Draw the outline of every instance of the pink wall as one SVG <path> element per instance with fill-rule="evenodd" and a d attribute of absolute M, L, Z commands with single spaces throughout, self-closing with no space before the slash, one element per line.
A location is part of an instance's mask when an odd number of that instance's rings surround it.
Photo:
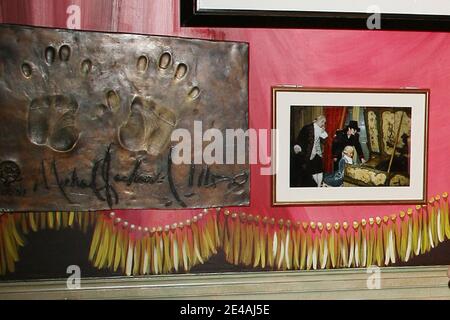
<path fill-rule="evenodd" d="M 429 133 L 429 164 L 428 188 L 430 197 L 449 190 L 450 167 L 448 163 L 450 140 L 448 136 L 450 129 L 450 37 L 450 33 L 370 31 L 240 29 L 195 29 L 179 27 L 178 0 L 92 0 L 88 1 L 46 0 L 0 0 L 0 21 L 56 27 L 65 27 L 67 5 L 74 3 L 80 5 L 82 13 L 82 29 L 130 32 L 245 41 L 250 43 L 250 128 L 269 128 L 271 124 L 271 86 L 279 84 L 296 84 L 306 86 L 356 87 L 377 87 L 388 88 L 415 87 L 431 89 Z M 387 206 L 295 207 L 271 208 L 271 177 L 260 176 L 256 165 L 252 168 L 251 185 L 251 207 L 244 211 L 256 214 L 268 214 L 296 219 L 331 222 L 357 219 L 389 214 L 407 209 L 407 206 Z M 174 222 L 194 214 L 190 211 L 156 214 L 147 211 L 144 215 L 134 216 L 131 220 L 137 223 L 144 222 L 150 225 Z"/>

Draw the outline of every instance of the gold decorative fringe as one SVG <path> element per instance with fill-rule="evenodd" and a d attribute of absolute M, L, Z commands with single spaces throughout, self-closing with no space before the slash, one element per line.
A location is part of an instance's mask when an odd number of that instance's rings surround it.
<path fill-rule="evenodd" d="M 271 219 L 264 217 L 233 213 L 228 210 L 219 213 L 219 232 L 226 259 L 230 263 L 237 265 L 267 268 L 275 270 L 293 270 L 326 269 L 348 267 L 367 267 L 372 265 L 385 266 L 394 264 L 400 261 L 407 262 L 413 257 L 428 252 L 440 243 L 450 239 L 450 222 L 448 198 L 448 193 L 431 198 L 427 205 L 417 205 L 415 210 L 411 209 L 387 216 L 371 218 L 367 220 L 355 221 L 350 225 L 346 222 L 339 224 L 316 222 L 296 222 Z"/>
<path fill-rule="evenodd" d="M 89 259 L 97 269 L 109 269 L 114 272 L 119 271 L 127 275 L 162 274 L 177 272 L 188 272 L 192 267 L 209 259 L 213 254 L 217 254 L 217 249 L 220 245 L 221 240 L 217 223 L 217 214 L 205 210 L 190 220 L 161 227 L 149 229 L 134 225 L 115 217 L 114 211 L 108 215 L 99 215 L 95 226 L 89 254 Z M 247 227 L 243 223 L 241 227 Z"/>
<path fill-rule="evenodd" d="M 16 218 L 16 216 L 11 214 L 1 214 L 0 217 L 0 275 L 3 275 L 7 272 L 15 272 L 15 264 L 19 259 L 19 248 L 24 246 L 24 240 L 18 229 Z"/>
<path fill-rule="evenodd" d="M 57 211 L 55 212 L 37 212 L 15 213 L 10 213 L 7 215 L 14 215 L 18 224 L 19 224 L 23 233 L 27 235 L 29 231 L 35 232 L 41 230 L 59 230 L 61 229 L 77 227 L 84 232 L 87 232 L 88 227 L 94 224 L 97 213 L 93 212 L 65 212 Z"/>
<path fill-rule="evenodd" d="M 60 230 L 66 228 L 78 227 L 85 232 L 89 226 L 94 224 L 96 214 L 93 212 L 61 212 L 56 212 L 0 213 L 0 275 L 15 271 L 15 263 L 19 261 L 19 249 L 24 246 L 25 242 L 24 236 L 31 232 L 35 232 L 46 229 Z"/>
<path fill-rule="evenodd" d="M 427 205 L 419 205 L 412 209 L 387 216 L 364 219 L 350 223 L 295 222 L 249 214 L 232 212 L 228 210 L 205 210 L 190 220 L 161 227 L 145 228 L 124 222 L 114 214 L 66 212 L 0 214 L 0 275 L 14 271 L 16 263 L 19 259 L 19 248 L 25 244 L 23 235 L 45 229 L 58 230 L 77 226 L 84 231 L 90 226 L 95 224 L 88 258 L 95 267 L 129 275 L 162 274 L 177 272 L 187 272 L 193 267 L 204 262 L 222 248 L 228 263 L 250 267 L 278 270 L 300 270 L 379 266 L 386 266 L 400 261 L 407 262 L 413 257 L 425 253 L 450 238 L 450 223 L 448 193 L 430 199 Z"/>

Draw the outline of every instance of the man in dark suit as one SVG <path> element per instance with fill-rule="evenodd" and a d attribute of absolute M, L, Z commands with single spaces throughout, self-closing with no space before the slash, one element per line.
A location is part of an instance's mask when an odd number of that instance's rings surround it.
<path fill-rule="evenodd" d="M 334 171 L 338 170 L 338 166 L 339 162 L 342 157 L 342 152 L 346 146 L 352 146 L 356 151 L 359 159 L 361 163 L 365 162 L 364 156 L 361 145 L 359 139 L 359 135 L 360 129 L 357 122 L 352 120 L 344 129 L 336 131 L 336 133 L 333 139 L 332 148 L 332 152 L 334 164 Z"/>
<path fill-rule="evenodd" d="M 292 174 L 297 181 L 298 186 L 303 187 L 321 187 L 323 178 L 323 168 L 322 147 L 321 145 L 328 136 L 325 130 L 326 118 L 322 115 L 315 119 L 313 123 L 304 126 L 299 133 L 292 149 L 293 159 Z"/>

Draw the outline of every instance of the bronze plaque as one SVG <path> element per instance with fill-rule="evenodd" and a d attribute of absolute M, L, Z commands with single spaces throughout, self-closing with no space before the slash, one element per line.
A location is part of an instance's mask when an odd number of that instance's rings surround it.
<path fill-rule="evenodd" d="M 104 33 L 7 25 L 0 26 L 0 211 L 86 210 L 162 208 L 166 209 L 245 205 L 249 203 L 249 164 L 187 163 L 179 164 L 173 163 L 173 148 L 178 142 L 171 140 L 173 130 L 183 128 L 192 133 L 192 161 L 202 147 L 201 135 L 194 137 L 194 121 L 201 121 L 202 132 L 213 127 L 224 133 L 226 129 L 248 129 L 248 45 L 244 43 L 211 41 L 181 38 L 130 34 Z M 200 138 L 200 149 L 193 148 Z"/>

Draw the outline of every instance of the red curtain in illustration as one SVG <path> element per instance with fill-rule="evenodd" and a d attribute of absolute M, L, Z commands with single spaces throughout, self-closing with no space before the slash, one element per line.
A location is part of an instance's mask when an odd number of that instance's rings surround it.
<path fill-rule="evenodd" d="M 324 172 L 333 172 L 333 160 L 331 152 L 332 150 L 332 144 L 333 138 L 337 130 L 343 127 L 346 115 L 347 108 L 343 107 L 327 107 L 324 112 L 326 119 L 326 131 L 329 136 L 326 140 L 324 148 L 324 153 L 323 157 L 324 161 Z"/>

